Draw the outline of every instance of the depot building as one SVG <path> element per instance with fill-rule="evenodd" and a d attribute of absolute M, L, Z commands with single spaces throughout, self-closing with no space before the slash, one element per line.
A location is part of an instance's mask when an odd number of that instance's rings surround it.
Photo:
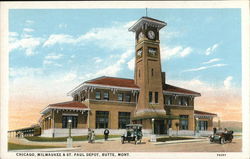
<path fill-rule="evenodd" d="M 196 110 L 194 104 L 195 98 L 202 95 L 195 91 L 186 89 L 181 86 L 174 86 L 166 83 L 167 78 L 161 68 L 160 47 L 160 42 L 159 38 L 161 29 L 167 25 L 165 22 L 148 17 L 142 17 L 133 25 L 128 30 L 135 33 L 135 60 L 134 79 L 130 79 L 104 76 L 86 81 L 74 88 L 66 94 L 72 97 L 72 101 L 60 102 L 61 103 L 50 104 L 41 111 L 42 115 L 40 119 L 41 130 L 42 136 L 53 137 L 68 136 L 68 121 L 72 120 L 72 136 L 87 135 L 87 128 L 95 129 L 96 134 L 103 134 L 104 128 L 109 128 L 111 134 L 123 134 L 126 124 L 134 123 L 143 125 L 143 131 L 144 135 L 149 134 L 170 134 L 174 135 L 178 131 L 178 135 L 194 135 L 198 133 L 202 135 L 208 135 L 212 133 L 213 123 L 213 119 L 217 114 Z"/>

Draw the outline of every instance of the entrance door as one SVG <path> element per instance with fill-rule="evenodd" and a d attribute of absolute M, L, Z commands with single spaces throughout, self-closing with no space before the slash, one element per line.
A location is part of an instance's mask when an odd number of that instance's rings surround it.
<path fill-rule="evenodd" d="M 166 128 L 164 124 L 164 120 L 155 120 L 154 123 L 154 133 L 157 134 L 164 134 L 165 132 L 165 130 Z"/>

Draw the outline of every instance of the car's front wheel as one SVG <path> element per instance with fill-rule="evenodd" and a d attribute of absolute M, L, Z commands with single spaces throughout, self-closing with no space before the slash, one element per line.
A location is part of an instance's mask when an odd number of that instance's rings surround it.
<path fill-rule="evenodd" d="M 220 140 L 220 144 L 225 144 L 225 138 L 223 136 Z"/>

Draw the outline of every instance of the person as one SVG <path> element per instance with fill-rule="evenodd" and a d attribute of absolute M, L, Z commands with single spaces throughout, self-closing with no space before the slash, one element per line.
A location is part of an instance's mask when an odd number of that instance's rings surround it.
<path fill-rule="evenodd" d="M 224 133 L 228 133 L 228 131 L 225 127 L 224 132 Z"/>
<path fill-rule="evenodd" d="M 109 131 L 107 128 L 104 130 L 104 133 L 105 141 L 109 140 L 108 139 Z"/>
<path fill-rule="evenodd" d="M 95 142 L 95 135 L 94 130 L 92 130 L 91 137 L 91 143 Z"/>
<path fill-rule="evenodd" d="M 87 135 L 88 139 L 88 143 L 92 142 L 91 141 L 91 136 L 92 132 L 90 128 L 88 128 L 88 137 Z"/>
<path fill-rule="evenodd" d="M 213 134 L 216 134 L 217 130 L 218 129 L 214 127 L 213 130 Z"/>

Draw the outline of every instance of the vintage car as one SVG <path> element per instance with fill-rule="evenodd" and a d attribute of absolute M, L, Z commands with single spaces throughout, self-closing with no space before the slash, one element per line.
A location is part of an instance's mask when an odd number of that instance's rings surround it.
<path fill-rule="evenodd" d="M 231 143 L 233 139 L 233 133 L 235 132 L 231 131 L 227 131 L 229 132 L 218 132 L 210 136 L 209 135 L 209 139 L 210 143 L 217 142 L 221 144 L 225 144 L 227 142 Z"/>
<path fill-rule="evenodd" d="M 129 124 L 127 125 L 126 126 L 126 131 L 121 137 L 121 141 L 123 145 L 125 141 L 131 142 L 129 141 L 134 141 L 136 145 L 137 144 L 139 140 L 141 144 L 142 135 L 143 137 L 142 132 L 142 125 L 140 124 Z"/>

